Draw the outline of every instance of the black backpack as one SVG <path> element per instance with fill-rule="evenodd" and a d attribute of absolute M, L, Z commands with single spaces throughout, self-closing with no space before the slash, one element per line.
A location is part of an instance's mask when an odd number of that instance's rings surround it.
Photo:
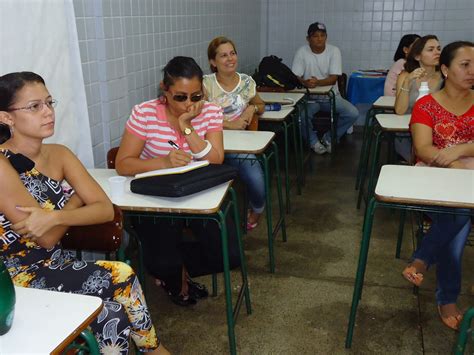
<path fill-rule="evenodd" d="M 285 90 L 291 90 L 303 87 L 296 75 L 292 72 L 290 68 L 283 63 L 281 58 L 271 55 L 263 58 L 260 63 L 256 74 L 254 78 L 258 86 L 271 87 L 276 87 Z"/>

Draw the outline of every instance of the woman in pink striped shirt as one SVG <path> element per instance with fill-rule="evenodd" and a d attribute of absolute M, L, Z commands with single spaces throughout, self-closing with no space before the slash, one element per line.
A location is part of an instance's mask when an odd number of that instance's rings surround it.
<path fill-rule="evenodd" d="M 135 106 L 127 122 L 116 160 L 116 169 L 120 175 L 130 175 L 158 169 L 183 166 L 194 160 L 206 159 L 212 163 L 221 164 L 224 158 L 222 126 L 223 118 L 222 109 L 216 105 L 203 101 L 203 91 L 202 86 L 203 72 L 194 59 L 187 57 L 175 57 L 163 68 L 163 79 L 159 86 L 163 94 L 159 98 L 147 101 Z M 194 241 L 183 241 L 183 224 L 179 221 L 169 222 L 163 219 L 150 217 L 141 219 L 134 225 L 145 249 L 145 263 L 148 270 L 166 290 L 174 303 L 185 306 L 195 304 L 197 299 L 209 296 L 205 286 L 194 281 L 190 278 L 222 271 L 222 256 L 219 227 L 214 223 L 208 223 L 204 226 L 200 221 L 190 221 L 189 226 L 196 237 Z M 240 261 L 236 237 L 233 233 L 235 229 L 229 225 L 229 254 L 231 267 L 239 266 Z M 173 147 L 168 141 L 175 142 Z M 233 223 L 229 218 L 228 223 Z"/>

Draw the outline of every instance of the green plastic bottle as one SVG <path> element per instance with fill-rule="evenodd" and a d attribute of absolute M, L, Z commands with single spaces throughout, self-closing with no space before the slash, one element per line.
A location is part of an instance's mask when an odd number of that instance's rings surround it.
<path fill-rule="evenodd" d="M 15 299 L 15 290 L 10 275 L 1 258 L 0 259 L 0 336 L 6 334 L 10 329 L 12 325 L 14 316 Z"/>

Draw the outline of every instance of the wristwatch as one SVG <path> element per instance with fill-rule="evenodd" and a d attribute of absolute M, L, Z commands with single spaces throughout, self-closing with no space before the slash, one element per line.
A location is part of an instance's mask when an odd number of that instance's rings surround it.
<path fill-rule="evenodd" d="M 193 128 L 187 127 L 186 127 L 183 132 L 184 135 L 187 136 L 191 134 L 194 130 Z"/>

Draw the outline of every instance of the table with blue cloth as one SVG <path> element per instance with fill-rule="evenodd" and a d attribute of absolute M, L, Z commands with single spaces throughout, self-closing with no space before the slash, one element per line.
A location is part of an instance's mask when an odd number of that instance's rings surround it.
<path fill-rule="evenodd" d="M 348 100 L 354 105 L 361 104 L 371 104 L 384 94 L 384 85 L 386 76 L 384 71 L 355 71 L 350 76 L 348 84 L 347 95 Z"/>

